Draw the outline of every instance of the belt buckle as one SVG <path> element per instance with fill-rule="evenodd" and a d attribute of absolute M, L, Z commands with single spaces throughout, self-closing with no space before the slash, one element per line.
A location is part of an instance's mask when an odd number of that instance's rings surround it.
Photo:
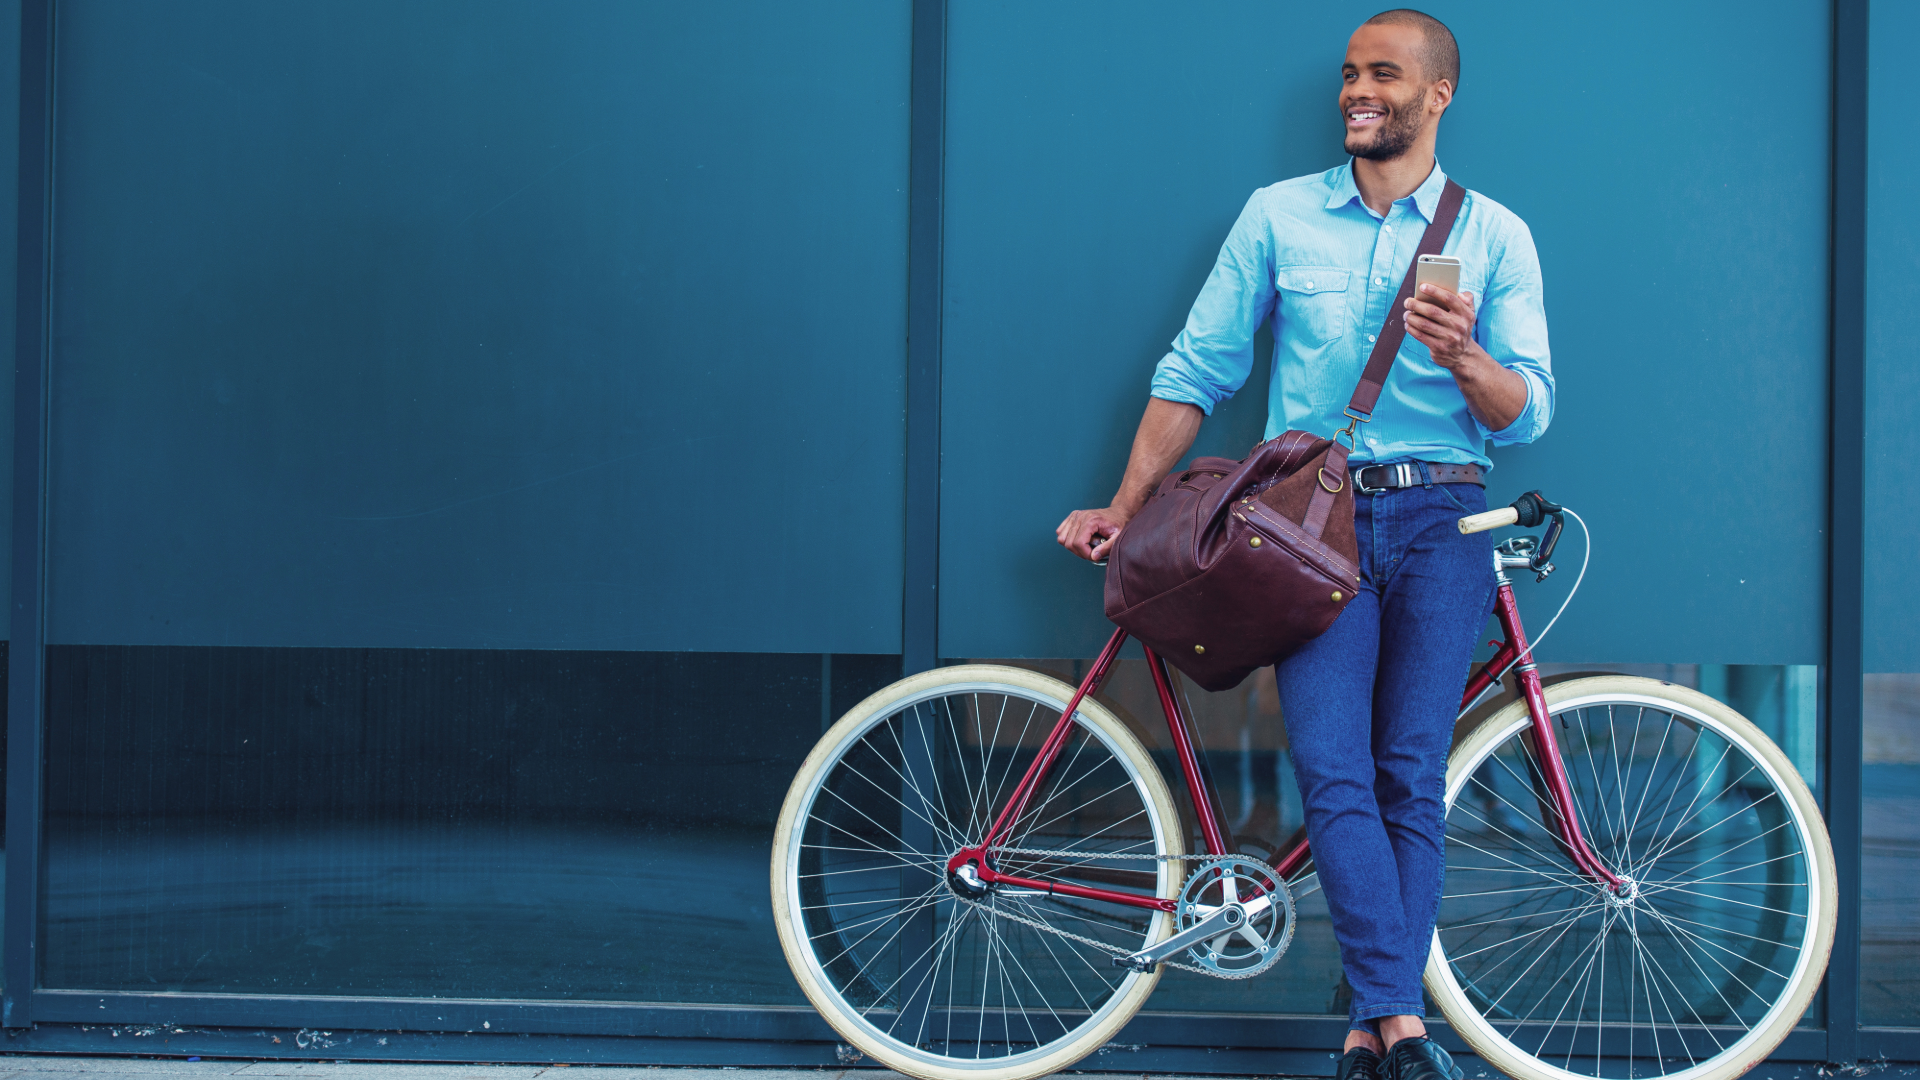
<path fill-rule="evenodd" d="M 1352 471 L 1356 492 L 1364 494 L 1379 494 L 1391 489 L 1388 487 L 1368 488 L 1360 478 L 1368 468 L 1378 468 L 1391 470 L 1392 479 L 1391 488 L 1409 488 L 1420 482 L 1416 464 L 1407 462 L 1401 462 L 1385 465 L 1371 464 Z"/>

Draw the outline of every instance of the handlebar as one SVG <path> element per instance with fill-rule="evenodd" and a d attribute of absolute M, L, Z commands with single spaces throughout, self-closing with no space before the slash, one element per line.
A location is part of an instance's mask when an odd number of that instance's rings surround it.
<path fill-rule="evenodd" d="M 1471 534 L 1518 523 L 1519 514 L 1517 510 L 1510 506 L 1461 518 L 1458 523 L 1459 531 L 1463 534 Z"/>
<path fill-rule="evenodd" d="M 1507 507 L 1458 519 L 1461 534 L 1470 534 L 1508 525 L 1517 524 L 1524 528 L 1532 528 L 1551 518 L 1556 523 L 1560 522 L 1564 507 L 1547 500 L 1537 489 L 1523 494 Z"/>
<path fill-rule="evenodd" d="M 1542 581 L 1553 569 L 1550 560 L 1563 529 L 1565 508 L 1547 500 L 1537 489 L 1522 495 L 1509 506 L 1458 519 L 1458 528 L 1462 534 L 1471 534 L 1499 527 L 1516 524 L 1524 528 L 1531 528 L 1545 522 L 1549 524 L 1536 548 L 1519 553 L 1529 556 L 1528 563 Z"/>

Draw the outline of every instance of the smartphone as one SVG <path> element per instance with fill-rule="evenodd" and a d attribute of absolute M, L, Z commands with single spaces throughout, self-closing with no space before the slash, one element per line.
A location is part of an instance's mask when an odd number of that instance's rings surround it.
<path fill-rule="evenodd" d="M 1416 295 L 1421 295 L 1419 285 L 1433 284 L 1456 294 L 1460 291 L 1461 260 L 1456 257 L 1440 255 L 1421 255 L 1418 259 L 1415 289 Z"/>

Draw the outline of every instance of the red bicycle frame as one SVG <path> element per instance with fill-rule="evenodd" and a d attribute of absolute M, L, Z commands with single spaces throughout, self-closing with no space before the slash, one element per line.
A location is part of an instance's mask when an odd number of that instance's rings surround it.
<path fill-rule="evenodd" d="M 1593 852 L 1581 832 L 1563 761 L 1553 735 L 1541 678 L 1529 656 L 1529 648 L 1511 585 L 1503 580 L 1497 589 L 1495 611 L 1505 637 L 1493 657 L 1470 678 L 1460 705 L 1463 712 L 1510 668 L 1516 668 L 1520 692 L 1528 705 L 1549 815 L 1561 848 L 1587 877 L 1616 891 L 1622 883 Z M 1071 698 L 1056 725 L 980 844 L 956 851 L 946 866 L 953 875 L 970 863 L 981 882 L 1169 912 L 1177 906 L 1172 899 L 999 873 L 989 856 L 1024 813 L 1071 736 L 1071 720 L 1083 699 L 1099 691 L 1129 634 L 1116 630 Z M 1202 839 L 1210 856 L 1230 855 L 1212 793 L 1197 754 L 1188 717 L 1181 706 L 1164 658 L 1143 646 L 1174 749 L 1197 816 Z M 1291 878 L 1306 865 L 1311 855 L 1304 834 L 1273 863 L 1282 881 Z"/>

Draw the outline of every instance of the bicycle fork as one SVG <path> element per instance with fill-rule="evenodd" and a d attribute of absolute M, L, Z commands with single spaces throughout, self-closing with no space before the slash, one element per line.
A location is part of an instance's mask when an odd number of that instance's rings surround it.
<path fill-rule="evenodd" d="M 1549 818 L 1561 850 L 1587 878 L 1617 894 L 1627 888 L 1627 883 L 1608 869 L 1591 848 L 1582 831 L 1575 803 L 1544 695 L 1544 687 L 1525 634 L 1508 569 L 1533 568 L 1531 559 L 1495 552 L 1495 614 L 1506 640 L 1497 643 L 1497 652 L 1471 678 L 1462 698 L 1461 713 L 1465 712 L 1510 669 L 1514 670 L 1520 696 L 1527 702 L 1539 774 L 1536 782 L 1544 785 L 1543 817 Z"/>

